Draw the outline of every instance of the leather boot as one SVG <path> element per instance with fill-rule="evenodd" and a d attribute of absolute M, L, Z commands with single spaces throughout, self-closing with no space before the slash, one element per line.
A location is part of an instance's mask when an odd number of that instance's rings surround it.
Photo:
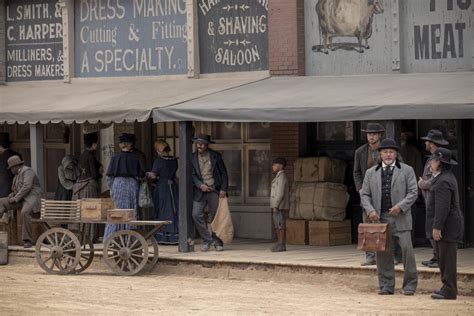
<path fill-rule="evenodd" d="M 281 252 L 286 251 L 286 231 L 281 229 L 277 231 L 278 241 L 271 249 L 272 252 Z"/>

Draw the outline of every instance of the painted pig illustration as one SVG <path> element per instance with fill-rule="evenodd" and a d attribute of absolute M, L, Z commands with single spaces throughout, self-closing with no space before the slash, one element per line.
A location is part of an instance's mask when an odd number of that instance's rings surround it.
<path fill-rule="evenodd" d="M 319 26 L 322 40 L 323 52 L 328 54 L 328 48 L 332 50 L 337 49 L 332 43 L 332 37 L 357 37 L 359 46 L 352 48 L 359 52 L 363 52 L 363 48 L 369 49 L 368 40 L 372 33 L 372 24 L 374 14 L 378 14 L 383 13 L 384 9 L 381 0 L 319 0 L 316 6 L 316 10 L 319 21 Z M 365 45 L 362 44 L 362 40 L 365 40 Z"/>

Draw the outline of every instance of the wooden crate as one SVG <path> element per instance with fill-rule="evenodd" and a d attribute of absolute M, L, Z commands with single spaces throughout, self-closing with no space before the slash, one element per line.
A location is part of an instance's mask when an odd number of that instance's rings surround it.
<path fill-rule="evenodd" d="M 3 223 L 0 224 L 0 231 L 3 231 L 8 233 L 8 244 L 11 245 L 20 245 L 21 235 L 19 240 L 18 236 L 18 232 L 17 215 L 15 210 L 12 217 L 11 215 L 10 221 L 8 225 Z"/>
<path fill-rule="evenodd" d="M 107 221 L 129 221 L 134 220 L 134 209 L 111 209 L 107 210 Z"/>
<path fill-rule="evenodd" d="M 21 216 L 21 209 L 17 209 L 16 211 L 17 219 L 17 236 L 18 244 L 23 245 L 22 234 L 23 220 Z M 44 231 L 44 230 L 39 223 L 32 222 L 32 241 L 33 245 L 35 244 L 39 237 Z M 33 219 L 39 219 L 40 217 L 40 213 L 33 213 L 32 216 Z"/>
<path fill-rule="evenodd" d="M 62 201 L 41 199 L 41 219 L 50 220 L 80 220 L 81 214 L 81 200 L 73 201 Z"/>
<path fill-rule="evenodd" d="M 90 198 L 88 199 L 81 199 L 81 220 L 107 220 L 107 210 L 114 208 L 114 204 L 111 198 Z"/>
<path fill-rule="evenodd" d="M 308 245 L 308 220 L 292 219 L 287 219 L 286 223 L 287 231 L 286 235 L 287 237 L 287 243 L 293 245 Z"/>
<path fill-rule="evenodd" d="M 315 246 L 329 246 L 346 245 L 351 244 L 351 220 L 345 220 L 341 222 L 325 221 L 308 221 L 309 235 L 309 244 Z"/>

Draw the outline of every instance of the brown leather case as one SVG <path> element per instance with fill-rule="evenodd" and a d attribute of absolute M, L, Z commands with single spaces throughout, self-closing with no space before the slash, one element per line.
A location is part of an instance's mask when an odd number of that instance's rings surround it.
<path fill-rule="evenodd" d="M 358 250 L 374 252 L 388 251 L 390 247 L 389 242 L 389 229 L 388 224 L 378 223 L 361 223 L 358 227 Z"/>

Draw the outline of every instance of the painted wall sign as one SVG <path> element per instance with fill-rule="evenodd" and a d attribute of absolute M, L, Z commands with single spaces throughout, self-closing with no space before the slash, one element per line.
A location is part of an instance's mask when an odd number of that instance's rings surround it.
<path fill-rule="evenodd" d="M 306 0 L 305 5 L 305 31 L 306 53 L 306 72 L 310 75 L 366 74 L 367 73 L 392 73 L 392 67 L 392 16 L 391 12 L 394 5 L 394 1 L 370 0 Z"/>
<path fill-rule="evenodd" d="M 198 0 L 200 55 L 200 65 L 202 73 L 209 73 L 268 70 L 268 0 Z"/>
<path fill-rule="evenodd" d="M 401 33 L 408 35 L 402 39 L 402 52 L 405 58 L 402 59 L 402 71 L 409 72 L 431 72 L 471 70 L 473 66 L 472 61 L 473 49 L 472 14 L 472 0 L 421 0 L 419 1 L 404 1 L 402 8 Z"/>
<path fill-rule="evenodd" d="M 63 53 L 62 55 L 63 36 L 61 10 L 58 0 L 19 0 L 13 1 L 6 1 L 6 61 L 7 81 L 51 80 L 63 78 Z"/>
<path fill-rule="evenodd" d="M 186 0 L 75 0 L 75 71 L 77 77 L 141 76 L 175 74 L 185 74 L 187 70 L 187 41 Z"/>

